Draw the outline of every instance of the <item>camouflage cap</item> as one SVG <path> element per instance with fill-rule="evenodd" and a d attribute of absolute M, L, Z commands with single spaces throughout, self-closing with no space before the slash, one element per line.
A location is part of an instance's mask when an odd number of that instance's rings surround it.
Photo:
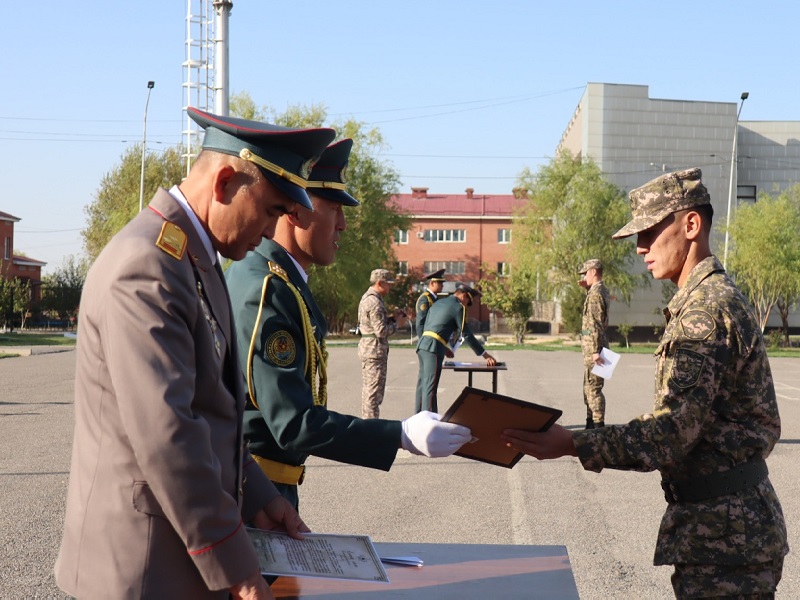
<path fill-rule="evenodd" d="M 394 283 L 390 273 L 387 269 L 375 269 L 371 272 L 370 279 L 370 283 L 373 284 L 379 281 L 382 281 L 388 283 Z"/>
<path fill-rule="evenodd" d="M 629 196 L 633 219 L 613 235 L 614 239 L 624 238 L 639 233 L 656 225 L 672 213 L 693 207 L 711 204 L 710 195 L 701 180 L 702 174 L 698 167 L 662 175 L 638 188 L 631 190 Z"/>
<path fill-rule="evenodd" d="M 585 261 L 578 271 L 579 274 L 583 274 L 587 273 L 591 269 L 602 270 L 602 262 L 598 259 L 590 259 Z"/>

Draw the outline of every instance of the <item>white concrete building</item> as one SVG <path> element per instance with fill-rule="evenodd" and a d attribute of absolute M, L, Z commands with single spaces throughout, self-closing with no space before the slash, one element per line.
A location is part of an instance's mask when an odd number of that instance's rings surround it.
<path fill-rule="evenodd" d="M 591 157 L 611 181 L 626 192 L 666 172 L 692 167 L 700 167 L 714 206 L 715 235 L 711 246 L 722 261 L 724 245 L 723 227 L 727 218 L 734 133 L 737 122 L 738 102 L 721 102 L 655 99 L 649 97 L 648 86 L 598 83 L 589 83 L 559 144 L 558 151 L 565 149 L 577 156 Z M 754 201 L 762 191 L 773 193 L 800 182 L 800 121 L 770 122 L 739 120 L 738 124 L 736 181 L 731 198 L 732 214 L 738 204 Z M 664 323 L 658 309 L 664 306 L 661 282 L 654 281 L 651 288 L 637 291 L 629 306 L 615 301 L 610 313 L 610 324 L 628 323 L 641 326 Z M 800 312 L 795 311 L 790 320 L 790 327 L 800 327 Z M 774 310 L 768 325 L 780 326 L 780 317 Z M 642 263 L 637 261 L 637 268 L 643 270 Z"/>

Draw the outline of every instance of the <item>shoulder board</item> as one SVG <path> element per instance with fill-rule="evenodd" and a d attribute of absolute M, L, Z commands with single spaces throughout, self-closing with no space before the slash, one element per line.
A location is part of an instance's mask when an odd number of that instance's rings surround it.
<path fill-rule="evenodd" d="M 184 231 L 177 225 L 168 221 L 164 221 L 161 231 L 155 243 L 155 245 L 177 260 L 181 260 L 185 252 L 187 243 L 187 237 Z"/>
<path fill-rule="evenodd" d="M 270 272 L 276 275 L 285 281 L 290 282 L 289 277 L 284 268 L 280 266 L 280 265 L 273 261 L 268 261 Z"/>

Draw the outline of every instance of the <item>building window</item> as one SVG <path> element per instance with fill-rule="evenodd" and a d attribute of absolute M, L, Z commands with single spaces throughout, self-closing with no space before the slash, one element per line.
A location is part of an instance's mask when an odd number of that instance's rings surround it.
<path fill-rule="evenodd" d="M 462 261 L 425 261 L 423 269 L 425 273 L 431 273 L 445 268 L 447 274 L 458 275 L 465 275 L 466 263 Z"/>
<path fill-rule="evenodd" d="M 511 272 L 511 266 L 509 262 L 497 262 L 497 272 L 499 276 L 504 277 L 509 276 Z"/>
<path fill-rule="evenodd" d="M 397 229 L 395 235 L 395 243 L 402 244 L 408 244 L 408 230 L 401 230 Z"/>
<path fill-rule="evenodd" d="M 756 202 L 757 198 L 757 191 L 755 185 L 737 185 L 737 200 L 739 203 L 746 202 L 752 204 Z"/>
<path fill-rule="evenodd" d="M 396 275 L 401 276 L 407 276 L 408 274 L 408 262 L 406 261 L 398 261 L 397 266 Z"/>
<path fill-rule="evenodd" d="M 462 229 L 432 229 L 424 231 L 423 238 L 427 242 L 466 242 L 466 230 Z"/>
<path fill-rule="evenodd" d="M 12 241 L 12 237 L 6 237 L 5 239 L 5 243 L 4 256 L 5 260 L 9 260 L 11 259 L 12 249 L 11 245 Z"/>
<path fill-rule="evenodd" d="M 511 228 L 502 228 L 497 230 L 498 236 L 498 243 L 503 244 L 507 244 L 511 242 Z"/>

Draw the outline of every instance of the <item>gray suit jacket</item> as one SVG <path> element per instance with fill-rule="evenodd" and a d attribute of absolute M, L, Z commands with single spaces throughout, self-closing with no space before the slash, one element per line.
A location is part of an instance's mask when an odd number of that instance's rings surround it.
<path fill-rule="evenodd" d="M 242 419 L 245 402 L 227 291 L 183 208 L 164 190 L 159 190 L 151 203 L 108 243 L 90 270 L 82 295 L 79 320 L 75 388 L 75 430 L 63 541 L 56 565 L 56 581 L 65 592 L 80 598 L 226 598 L 228 587 L 243 580 L 258 568 L 257 557 L 242 525 L 278 493 L 242 446 Z M 181 259 L 174 258 L 155 244 L 165 220 L 178 225 L 187 235 L 187 249 Z"/>

